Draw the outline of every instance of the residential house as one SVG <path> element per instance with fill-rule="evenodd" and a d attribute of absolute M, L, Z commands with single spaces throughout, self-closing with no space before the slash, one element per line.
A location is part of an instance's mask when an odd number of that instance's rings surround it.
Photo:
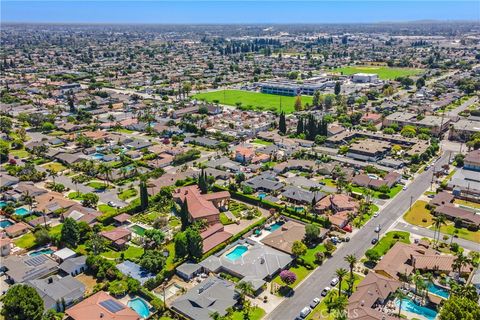
<path fill-rule="evenodd" d="M 87 270 L 86 260 L 86 256 L 81 256 L 73 257 L 66 259 L 59 265 L 59 269 L 65 273 L 71 275 L 71 276 L 75 276 L 84 272 Z"/>
<path fill-rule="evenodd" d="M 26 233 L 30 231 L 31 228 L 27 223 L 23 222 L 19 222 L 5 228 L 4 230 L 7 235 L 12 238 L 17 237 Z"/>
<path fill-rule="evenodd" d="M 112 243 L 112 245 L 119 249 L 120 249 L 124 248 L 127 242 L 130 241 L 131 237 L 131 231 L 125 228 L 121 227 L 118 227 L 114 229 L 109 231 L 103 231 L 99 233 L 104 238 Z"/>
<path fill-rule="evenodd" d="M 211 225 L 218 223 L 220 221 L 219 216 L 219 208 L 226 206 L 230 197 L 230 193 L 227 191 L 205 194 L 201 194 L 198 186 L 194 185 L 176 189 L 173 194 L 173 199 L 180 203 L 184 203 L 186 200 L 190 221 L 205 220 Z"/>
<path fill-rule="evenodd" d="M 79 303 L 66 310 L 65 313 L 67 320 L 139 320 L 142 319 L 134 310 L 126 306 L 116 299 L 104 291 L 100 291 L 85 299 Z"/>
<path fill-rule="evenodd" d="M 85 293 L 85 285 L 81 282 L 77 280 L 70 275 L 63 277 L 50 276 L 49 278 L 28 280 L 27 284 L 35 289 L 42 299 L 44 303 L 45 310 L 54 309 L 57 311 L 63 311 L 63 303 L 67 307 L 82 299 Z"/>
<path fill-rule="evenodd" d="M 5 273 L 8 279 L 13 283 L 24 283 L 30 280 L 37 279 L 56 273 L 58 270 L 58 263 L 46 255 L 28 256 L 30 255 L 23 256 L 11 255 L 1 260 L 3 265 L 7 270 Z"/>
<path fill-rule="evenodd" d="M 0 237 L 0 257 L 4 257 L 9 255 L 11 252 L 11 244 L 12 240 L 10 238 L 6 238 Z"/>
<path fill-rule="evenodd" d="M 178 298 L 172 303 L 171 308 L 176 312 L 189 319 L 195 320 L 200 319 L 209 319 L 212 313 L 217 313 L 221 316 L 225 316 L 227 313 L 227 309 L 231 308 L 237 303 L 239 296 L 235 289 L 235 284 L 226 280 L 224 280 L 214 276 L 211 276 L 197 285 Z"/>

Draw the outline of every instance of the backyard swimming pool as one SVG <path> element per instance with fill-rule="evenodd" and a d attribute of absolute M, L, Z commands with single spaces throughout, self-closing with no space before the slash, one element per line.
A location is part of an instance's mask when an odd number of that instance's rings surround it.
<path fill-rule="evenodd" d="M 258 196 L 259 199 L 262 200 L 267 196 L 265 193 L 259 193 Z"/>
<path fill-rule="evenodd" d="M 40 249 L 42 250 L 35 251 L 30 253 L 29 256 L 37 256 L 45 254 L 50 254 L 54 253 L 54 251 L 50 249 Z"/>
<path fill-rule="evenodd" d="M 416 303 L 409 299 L 403 299 L 402 302 L 402 310 L 403 310 L 416 314 L 425 318 L 429 320 L 433 320 L 436 319 L 437 315 L 437 311 L 434 310 L 427 307 L 421 306 L 416 304 Z M 398 299 L 396 302 L 397 307 L 399 306 L 400 302 Z"/>
<path fill-rule="evenodd" d="M 437 285 L 430 283 L 427 288 L 430 293 L 434 294 L 443 298 L 448 299 L 449 295 L 449 291 L 446 289 Z"/>
<path fill-rule="evenodd" d="M 283 221 L 279 221 L 277 222 L 276 222 L 270 226 L 270 231 L 272 231 L 272 232 L 280 228 L 284 223 Z"/>
<path fill-rule="evenodd" d="M 248 251 L 248 249 L 247 247 L 242 245 L 238 245 L 232 251 L 227 254 L 226 255 L 227 258 L 233 261 L 238 260 L 244 253 Z"/>
<path fill-rule="evenodd" d="M 0 229 L 3 229 L 8 227 L 14 224 L 11 221 L 7 220 L 1 220 L 0 223 Z"/>
<path fill-rule="evenodd" d="M 7 206 L 7 202 L 5 201 L 0 201 L 0 208 L 6 207 Z"/>
<path fill-rule="evenodd" d="M 97 152 L 97 153 L 92 154 L 91 157 L 96 160 L 100 160 L 104 158 L 104 154 L 100 153 Z"/>
<path fill-rule="evenodd" d="M 147 318 L 150 314 L 149 308 L 147 304 L 143 299 L 139 298 L 134 298 L 136 299 L 129 300 L 127 304 L 128 306 L 129 307 L 133 309 L 139 316 L 143 318 Z"/>
<path fill-rule="evenodd" d="M 27 209 L 22 207 L 20 208 L 15 209 L 15 214 L 20 216 L 24 216 L 29 214 L 31 212 Z"/>

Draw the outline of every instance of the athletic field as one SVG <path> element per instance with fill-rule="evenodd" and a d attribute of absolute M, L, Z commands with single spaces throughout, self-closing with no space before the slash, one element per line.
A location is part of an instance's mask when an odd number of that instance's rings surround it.
<path fill-rule="evenodd" d="M 215 91 L 197 94 L 192 97 L 195 99 L 203 100 L 211 102 L 218 101 L 218 103 L 226 105 L 235 106 L 239 103 L 241 103 L 241 107 L 249 110 L 270 111 L 290 113 L 294 112 L 294 105 L 296 97 L 275 95 L 241 90 L 218 90 L 220 91 Z M 306 103 L 312 104 L 312 96 L 302 96 L 302 104 L 304 107 Z"/>
<path fill-rule="evenodd" d="M 354 67 L 345 67 L 334 69 L 335 72 L 343 73 L 345 75 L 349 75 L 357 73 L 373 73 L 378 75 L 380 79 L 387 80 L 393 80 L 399 77 L 412 76 L 416 75 L 422 72 L 422 69 L 406 68 L 395 68 L 376 66 L 356 66 Z"/>

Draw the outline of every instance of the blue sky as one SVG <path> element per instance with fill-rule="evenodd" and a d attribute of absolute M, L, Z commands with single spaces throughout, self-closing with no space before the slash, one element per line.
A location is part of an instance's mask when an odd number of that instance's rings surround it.
<path fill-rule="evenodd" d="M 1 22 L 8 22 L 97 23 L 158 23 L 162 24 L 175 23 L 309 23 L 410 21 L 417 20 L 473 20 L 480 21 L 480 1 L 398 1 L 388 0 L 366 1 L 321 1 L 305 1 L 301 0 L 291 1 L 238 1 L 234 0 L 212 1 L 134 1 L 130 0 L 118 1 L 89 1 L 69 0 L 45 1 L 1 0 Z"/>

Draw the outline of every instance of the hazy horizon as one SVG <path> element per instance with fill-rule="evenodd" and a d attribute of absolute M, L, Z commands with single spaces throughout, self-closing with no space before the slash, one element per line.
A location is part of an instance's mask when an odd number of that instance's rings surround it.
<path fill-rule="evenodd" d="M 176 1 L 45 1 L 31 1 L 10 0 L 1 2 L 1 23 L 41 23 L 64 24 L 324 24 L 373 23 L 403 23 L 423 21 L 480 21 L 480 1 L 309 1 Z"/>

